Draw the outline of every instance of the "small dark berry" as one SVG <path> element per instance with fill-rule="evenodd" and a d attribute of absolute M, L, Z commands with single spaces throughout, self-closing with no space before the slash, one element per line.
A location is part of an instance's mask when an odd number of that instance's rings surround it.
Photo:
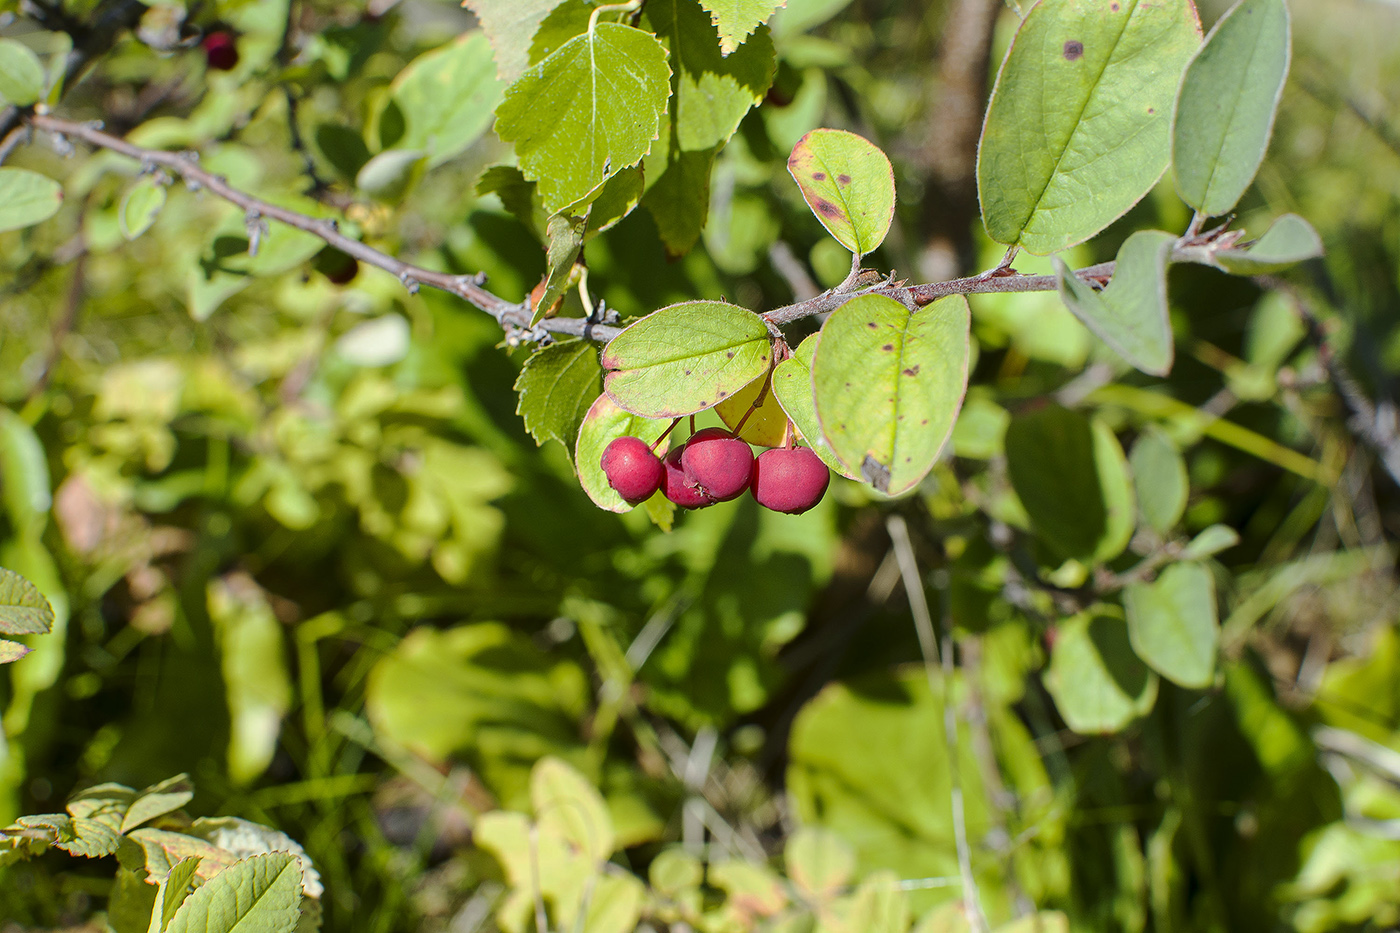
<path fill-rule="evenodd" d="M 611 487 L 629 504 L 636 505 L 651 497 L 661 485 L 663 470 L 662 464 L 645 442 L 635 437 L 625 436 L 614 439 L 604 451 L 600 463 Z"/>
<path fill-rule="evenodd" d="M 830 470 L 810 448 L 794 447 L 787 449 L 771 449 L 761 454 L 754 464 L 752 490 L 755 500 L 761 505 L 772 510 L 797 515 L 812 508 L 823 498 L 830 481 Z"/>
<path fill-rule="evenodd" d="M 753 453 L 748 444 L 721 428 L 707 428 L 692 435 L 683 447 L 682 463 L 688 481 L 701 488 L 716 501 L 727 501 L 740 495 L 749 487 L 754 463 Z"/>
<path fill-rule="evenodd" d="M 717 500 L 688 479 L 682 461 L 684 447 L 677 447 L 668 454 L 663 462 L 664 472 L 661 485 L 661 490 L 667 499 L 681 508 L 692 509 L 703 508 L 714 504 Z"/>
<path fill-rule="evenodd" d="M 205 51 L 208 66 L 213 69 L 227 71 L 234 69 L 237 65 L 240 57 L 234 37 L 228 32 L 219 31 L 208 34 L 204 39 L 202 45 Z"/>

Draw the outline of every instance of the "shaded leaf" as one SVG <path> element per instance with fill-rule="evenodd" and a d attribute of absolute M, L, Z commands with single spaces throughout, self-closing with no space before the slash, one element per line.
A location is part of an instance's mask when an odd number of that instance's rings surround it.
<path fill-rule="evenodd" d="M 804 136 L 793 149 L 788 162 L 788 169 L 800 188 L 807 203 L 824 227 L 844 246 L 859 256 L 873 251 L 884 239 L 892 222 L 895 204 L 895 189 L 892 165 L 880 149 L 860 136 L 840 130 L 817 129 Z"/>
<path fill-rule="evenodd" d="M 1134 444 L 1129 458 L 1140 512 L 1144 521 L 1160 534 L 1165 534 L 1173 528 L 1185 510 L 1189 491 L 1189 484 L 1185 463 L 1170 437 L 1159 428 L 1153 427 L 1145 431 Z"/>
<path fill-rule="evenodd" d="M 52 217 L 57 212 L 63 201 L 63 189 L 58 183 L 40 174 L 22 169 L 0 167 L 0 232 L 31 226 Z"/>
<path fill-rule="evenodd" d="M 120 828 L 121 832 L 126 833 L 146 822 L 181 808 L 193 798 L 193 786 L 187 775 L 182 774 L 147 788 L 129 806 L 122 820 Z"/>
<path fill-rule="evenodd" d="M 654 151 L 645 162 L 650 182 L 642 202 L 656 222 L 659 234 L 669 256 L 680 256 L 689 252 L 699 239 L 708 219 L 710 196 L 710 181 L 716 150 L 686 152 L 679 149 L 678 143 L 673 141 L 664 151 Z"/>
<path fill-rule="evenodd" d="M 528 55 L 532 39 L 544 18 L 563 0 L 464 0 L 464 5 L 475 14 L 491 45 L 499 79 L 508 84 L 520 76 L 529 65 Z"/>
<path fill-rule="evenodd" d="M 1107 561 L 1121 553 L 1130 539 L 1134 523 L 1133 491 L 1122 449 L 1112 431 L 1100 421 L 1055 405 L 1014 418 L 1005 436 L 1007 466 L 1011 482 L 1037 533 L 1061 556 L 1087 562 Z"/>
<path fill-rule="evenodd" d="M 602 372 L 595 345 L 587 339 L 557 342 L 536 352 L 527 360 L 514 387 L 519 396 L 517 412 L 523 419 L 526 428 L 539 444 L 551 439 L 563 444 L 571 457 L 585 416 L 602 389 Z"/>
<path fill-rule="evenodd" d="M 1133 584 L 1125 589 L 1123 596 L 1130 640 L 1135 653 L 1161 675 L 1183 687 L 1200 688 L 1208 686 L 1214 680 L 1215 658 L 1219 640 L 1219 630 L 1213 576 L 1199 563 L 1181 562 L 1169 565 L 1153 583 Z"/>
<path fill-rule="evenodd" d="M 1018 244 L 1034 254 L 1051 254 L 1088 239 L 1128 210 L 1150 190 L 1167 166 L 1170 152 L 1170 115 L 1178 78 L 1200 40 L 1200 25 L 1190 0 L 1113 0 L 1042 0 L 1028 11 L 1001 67 L 985 119 L 977 166 L 979 198 L 988 235 L 999 243 Z"/>
<path fill-rule="evenodd" d="M 601 357 L 605 371 L 605 391 L 619 407 L 648 418 L 677 417 L 708 409 L 749 384 L 768 368 L 772 352 L 769 332 L 761 317 L 746 309 L 719 301 L 691 301 L 663 308 L 632 324 L 608 344 Z"/>
<path fill-rule="evenodd" d="M 191 857 L 180 862 L 172 868 L 169 874 L 160 881 L 151 915 L 148 933 L 164 933 L 174 916 L 189 894 L 199 865 L 199 857 Z"/>
<path fill-rule="evenodd" d="M 504 141 L 513 142 L 524 177 L 537 182 L 546 210 L 553 213 L 583 199 L 605 181 L 607 174 L 637 163 L 651 149 L 670 91 L 665 48 L 650 34 L 619 24 L 599 23 L 593 32 L 574 38 L 511 84 L 497 110 L 496 132 Z"/>
<path fill-rule="evenodd" d="M 603 452 L 614 439 L 624 436 L 637 436 L 650 443 L 662 434 L 668 422 L 649 419 L 621 409 L 606 393 L 598 396 L 586 414 L 580 427 L 575 448 L 575 469 L 582 487 L 593 502 L 601 508 L 615 512 L 624 512 L 632 508 L 608 483 L 600 463 Z M 657 457 L 662 457 L 670 445 L 668 439 L 657 446 Z"/>
<path fill-rule="evenodd" d="M 1217 263 L 1227 271 L 1237 275 L 1258 275 L 1279 271 L 1304 260 L 1321 256 L 1323 248 L 1320 238 L 1308 222 L 1296 214 L 1285 214 L 1278 219 L 1258 241 L 1244 248 L 1217 251 L 1214 255 Z"/>
<path fill-rule="evenodd" d="M 270 853 L 243 860 L 220 872 L 184 900 L 166 928 L 167 933 L 280 933 L 295 933 L 302 895 L 300 866 L 293 856 L 280 853 Z"/>
<path fill-rule="evenodd" d="M 427 155 L 423 150 L 394 148 L 380 152 L 363 165 L 355 177 L 355 184 L 359 190 L 376 199 L 388 203 L 396 203 L 404 198 L 420 178 L 427 162 Z"/>
<path fill-rule="evenodd" d="M 1157 676 L 1132 651 L 1123 620 L 1099 614 L 1084 613 L 1062 621 L 1055 635 L 1049 668 L 1044 676 L 1044 681 L 1067 725 L 1076 732 L 1087 734 L 1116 732 L 1152 709 L 1158 690 Z"/>
<path fill-rule="evenodd" d="M 1114 273 L 1108 286 L 1101 293 L 1074 274 L 1057 255 L 1054 259 L 1058 291 L 1063 302 L 1090 330 L 1133 366 L 1152 375 L 1165 375 L 1170 371 L 1175 353 L 1168 310 L 1166 273 L 1176 236 L 1160 231 L 1139 231 L 1132 234 L 1120 248 Z"/>
<path fill-rule="evenodd" d="M 1249 186 L 1265 156 L 1289 66 L 1291 51 L 1289 14 L 1285 0 L 1240 0 L 1218 21 L 1186 69 L 1177 98 L 1173 122 L 1172 161 L 1177 190 L 1189 205 L 1208 217 L 1231 211 Z"/>
<path fill-rule="evenodd" d="M 966 389 L 968 375 L 970 314 L 965 297 L 949 296 L 913 312 L 896 300 L 878 295 L 863 295 L 845 303 L 828 318 L 813 359 L 812 384 L 816 411 L 824 435 L 836 456 L 877 490 L 894 496 L 910 490 L 929 472 L 950 435 Z"/>
<path fill-rule="evenodd" d="M 571 216 L 567 214 L 556 214 L 548 219 L 546 229 L 547 244 L 546 255 L 546 278 L 538 300 L 532 311 L 531 326 L 535 325 L 551 311 L 569 286 L 575 264 L 582 248 L 586 222 L 584 218 Z"/>

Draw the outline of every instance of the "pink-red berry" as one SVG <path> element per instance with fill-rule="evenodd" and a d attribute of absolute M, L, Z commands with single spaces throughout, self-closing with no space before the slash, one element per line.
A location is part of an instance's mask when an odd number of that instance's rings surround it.
<path fill-rule="evenodd" d="M 667 499 L 681 508 L 696 509 L 712 505 L 718 500 L 688 478 L 682 463 L 684 447 L 676 447 L 666 456 L 663 462 L 664 471 L 661 484 L 661 490 Z"/>
<path fill-rule="evenodd" d="M 754 463 L 752 478 L 752 493 L 757 503 L 769 509 L 790 514 L 802 513 L 812 508 L 823 498 L 830 481 L 830 470 L 809 447 L 770 449 L 761 454 Z"/>
<path fill-rule="evenodd" d="M 752 450 L 747 443 L 720 428 L 707 428 L 692 435 L 684 446 L 681 461 L 688 482 L 701 488 L 716 501 L 726 501 L 741 495 L 750 485 L 754 461 Z"/>
<path fill-rule="evenodd" d="M 636 505 L 651 497 L 661 485 L 663 473 L 662 463 L 643 440 L 635 437 L 623 436 L 613 440 L 603 452 L 600 463 L 611 487 L 629 504 Z"/>
<path fill-rule="evenodd" d="M 218 31 L 207 34 L 202 43 L 206 56 L 207 63 L 210 68 L 227 71 L 236 67 L 240 58 L 234 37 L 230 33 L 222 31 Z"/>

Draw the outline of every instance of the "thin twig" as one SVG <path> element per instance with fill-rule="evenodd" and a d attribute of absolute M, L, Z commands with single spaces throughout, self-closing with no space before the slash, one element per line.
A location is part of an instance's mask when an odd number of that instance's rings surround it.
<path fill-rule="evenodd" d="M 931 695 L 942 695 L 945 739 L 947 748 L 952 822 L 962 885 L 964 913 L 974 933 L 986 933 L 989 927 L 980 903 L 978 888 L 972 871 L 970 849 L 967 839 L 965 811 L 958 753 L 958 731 L 953 682 L 953 645 L 946 593 L 941 602 L 944 609 L 942 651 L 937 648 L 931 616 L 905 520 L 900 515 L 891 514 L 886 521 L 918 636 Z M 941 655 L 941 693 L 935 675 L 935 664 Z"/>

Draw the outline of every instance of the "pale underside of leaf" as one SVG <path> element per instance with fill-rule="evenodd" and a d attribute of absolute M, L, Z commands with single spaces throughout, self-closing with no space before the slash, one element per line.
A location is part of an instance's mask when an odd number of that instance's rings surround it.
<path fill-rule="evenodd" d="M 1091 331 L 1136 368 L 1153 375 L 1166 375 L 1171 369 L 1174 353 L 1167 300 L 1166 269 L 1176 236 L 1162 231 L 1138 231 L 1130 236 L 1119 250 L 1115 271 L 1109 284 L 1101 293 L 1074 274 L 1057 255 L 1054 259 L 1060 295 L 1065 304 Z"/>

